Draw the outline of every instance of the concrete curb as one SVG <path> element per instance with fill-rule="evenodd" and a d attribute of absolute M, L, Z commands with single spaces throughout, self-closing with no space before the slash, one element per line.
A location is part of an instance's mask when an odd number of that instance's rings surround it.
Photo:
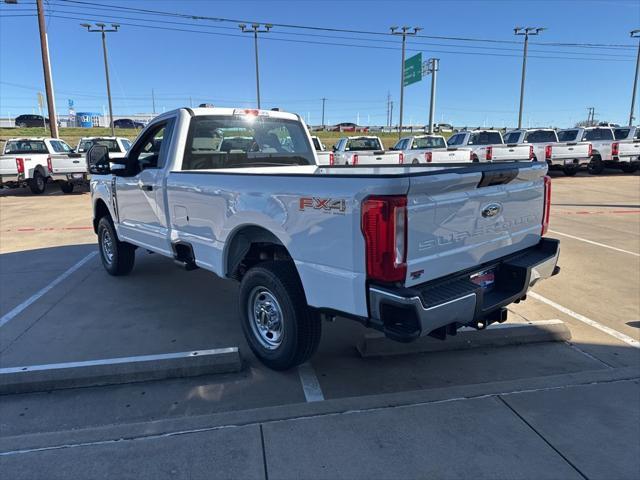
<path fill-rule="evenodd" d="M 0 438 L 0 456 L 9 452 L 37 449 L 62 448 L 71 444 L 85 444 L 95 442 L 107 442 L 217 429 L 324 416 L 354 413 L 378 409 L 403 407 L 445 401 L 460 401 L 486 396 L 509 395 L 543 389 L 582 387 L 603 383 L 640 380 L 640 370 L 636 366 L 630 367 L 595 370 L 522 379 L 403 392 L 334 399 L 316 402 L 291 404 L 236 411 L 230 411 L 194 416 L 186 416 L 123 424 L 91 426 L 77 430 L 32 433 Z"/>
<path fill-rule="evenodd" d="M 481 331 L 464 327 L 454 336 L 450 336 L 444 341 L 430 337 L 423 337 L 411 343 L 402 343 L 389 340 L 382 334 L 377 332 L 365 334 L 362 340 L 356 347 L 362 357 L 371 357 L 458 350 L 487 347 L 496 347 L 534 343 L 564 341 L 570 340 L 571 334 L 565 323 L 560 320 L 555 319 L 535 322 L 494 324 Z"/>
<path fill-rule="evenodd" d="M 238 372 L 241 368 L 241 359 L 237 347 L 232 347 L 197 351 L 127 357 L 86 361 L 2 368 L 0 370 L 0 394 L 29 393 L 81 387 L 99 386 L 173 378 L 190 377 L 218 373 Z"/>

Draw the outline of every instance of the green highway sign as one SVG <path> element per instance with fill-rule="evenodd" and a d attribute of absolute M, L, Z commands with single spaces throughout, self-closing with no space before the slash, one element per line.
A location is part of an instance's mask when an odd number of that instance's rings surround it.
<path fill-rule="evenodd" d="M 404 74 L 403 81 L 404 87 L 414 83 L 421 81 L 422 77 L 422 55 L 423 54 L 419 53 L 405 60 L 404 65 Z"/>

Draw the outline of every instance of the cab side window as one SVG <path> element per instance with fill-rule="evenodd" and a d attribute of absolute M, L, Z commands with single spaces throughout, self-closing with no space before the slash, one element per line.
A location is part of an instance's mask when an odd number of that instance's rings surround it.
<path fill-rule="evenodd" d="M 136 142 L 131 148 L 129 156 L 129 160 L 131 167 L 136 174 L 143 170 L 153 168 L 162 168 L 166 161 L 167 150 L 173 128 L 173 120 L 169 120 L 152 126 L 141 139 Z"/>

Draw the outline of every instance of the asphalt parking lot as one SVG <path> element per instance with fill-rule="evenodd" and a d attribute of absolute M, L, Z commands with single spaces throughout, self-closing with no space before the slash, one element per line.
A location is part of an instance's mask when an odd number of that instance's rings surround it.
<path fill-rule="evenodd" d="M 25 190 L 0 191 L 0 368 L 5 368 L 238 347 L 244 365 L 239 372 L 155 381 L 0 396 L 0 466 L 13 478 L 413 478 L 417 476 L 444 478 L 638 478 L 640 466 L 640 176 L 609 171 L 601 176 L 554 174 L 550 236 L 561 240 L 561 274 L 536 286 L 526 302 L 511 307 L 507 324 L 559 319 L 567 325 L 572 340 L 364 358 L 355 349 L 367 330 L 345 319 L 324 323 L 320 350 L 308 365 L 285 373 L 268 370 L 254 358 L 244 340 L 237 318 L 236 285 L 200 270 L 188 272 L 176 268 L 170 260 L 138 250 L 133 274 L 120 278 L 109 277 L 99 264 L 91 222 L 91 206 L 87 190 L 65 196 L 53 186 L 41 197 Z"/>

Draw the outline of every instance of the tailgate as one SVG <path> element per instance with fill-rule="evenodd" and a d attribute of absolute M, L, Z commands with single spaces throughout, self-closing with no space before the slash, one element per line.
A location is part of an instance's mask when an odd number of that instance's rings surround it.
<path fill-rule="evenodd" d="M 411 286 L 454 273 L 466 270 L 537 244 L 540 238 L 543 207 L 544 183 L 543 178 L 547 170 L 546 164 L 527 163 L 520 165 L 510 164 L 498 169 L 493 168 L 466 173 L 445 173 L 438 175 L 411 176 L 408 196 L 407 273 L 406 286 Z"/>
<path fill-rule="evenodd" d="M 0 156 L 0 175 L 17 175 L 17 171 L 16 158 L 15 156 Z"/>
<path fill-rule="evenodd" d="M 52 169 L 53 169 L 52 173 L 56 174 L 79 173 L 86 173 L 86 164 L 82 156 L 74 157 L 70 157 L 67 155 L 52 155 L 51 158 Z"/>
<path fill-rule="evenodd" d="M 552 144 L 552 159 L 568 159 L 585 158 L 589 158 L 589 143 L 568 143 L 564 144 Z"/>
<path fill-rule="evenodd" d="M 358 156 L 358 164 L 400 164 L 399 157 L 400 159 L 400 153 L 373 152 L 371 151 L 365 151 L 361 152 L 352 152 Z"/>
<path fill-rule="evenodd" d="M 494 145 L 492 149 L 492 161 L 522 161 L 524 160 L 529 161 L 530 148 L 529 145 Z"/>
<path fill-rule="evenodd" d="M 618 156 L 621 157 L 628 157 L 626 156 L 636 157 L 640 156 L 640 142 L 619 142 L 619 151 Z"/>

